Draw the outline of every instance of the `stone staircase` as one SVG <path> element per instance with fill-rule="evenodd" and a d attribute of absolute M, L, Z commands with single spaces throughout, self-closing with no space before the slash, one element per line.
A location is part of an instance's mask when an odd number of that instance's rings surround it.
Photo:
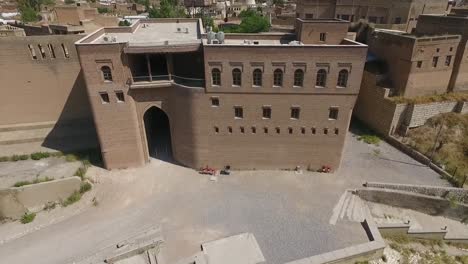
<path fill-rule="evenodd" d="M 17 154 L 25 154 L 37 151 L 63 151 L 90 148 L 95 148 L 98 144 L 96 133 L 93 124 L 89 121 L 81 121 L 71 122 L 65 125 L 57 125 L 57 122 L 50 122 L 28 123 L 8 125 L 4 125 L 0 126 L 0 156 L 7 156 Z"/>

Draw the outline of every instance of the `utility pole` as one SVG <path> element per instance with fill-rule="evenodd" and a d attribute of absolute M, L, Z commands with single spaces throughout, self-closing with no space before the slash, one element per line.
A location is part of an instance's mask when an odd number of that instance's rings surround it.
<path fill-rule="evenodd" d="M 431 154 L 429 158 L 429 162 L 428 166 L 429 165 L 432 163 L 433 157 L 433 156 L 435 153 L 437 143 L 442 130 L 443 125 L 443 121 L 441 121 L 440 127 L 435 139 Z"/>

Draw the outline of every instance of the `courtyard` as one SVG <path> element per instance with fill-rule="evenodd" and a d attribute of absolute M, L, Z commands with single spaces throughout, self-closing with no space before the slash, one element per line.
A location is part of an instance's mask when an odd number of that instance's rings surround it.
<path fill-rule="evenodd" d="M 304 171 L 301 175 L 290 171 L 234 171 L 230 176 L 219 176 L 215 182 L 191 169 L 156 160 L 141 168 L 107 171 L 97 167 L 90 168 L 88 174 L 96 183 L 92 193 L 87 196 L 75 207 L 60 208 L 51 214 L 46 212 L 39 213 L 36 221 L 25 226 L 17 222 L 0 224 L 0 263 L 73 263 L 130 237 L 135 233 L 153 227 L 160 227 L 165 241 L 164 255 L 168 264 L 199 252 L 201 243 L 245 232 L 254 234 L 268 263 L 282 263 L 368 241 L 360 223 L 342 219 L 330 225 L 333 210 L 346 190 L 358 187 L 367 181 L 435 185 L 448 185 L 439 175 L 384 142 L 377 146 L 358 141 L 356 135 L 349 131 L 340 170 L 330 174 Z M 89 201 L 95 197 L 100 203 L 94 207 Z"/>

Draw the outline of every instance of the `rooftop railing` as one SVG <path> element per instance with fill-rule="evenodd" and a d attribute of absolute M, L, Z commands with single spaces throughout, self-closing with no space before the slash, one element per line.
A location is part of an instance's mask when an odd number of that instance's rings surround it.
<path fill-rule="evenodd" d="M 149 76 L 134 76 L 133 79 L 133 84 L 137 84 L 145 82 L 162 82 L 164 81 L 171 82 L 189 87 L 202 88 L 205 86 L 205 81 L 204 79 L 183 77 L 175 75 L 153 75 Z"/>

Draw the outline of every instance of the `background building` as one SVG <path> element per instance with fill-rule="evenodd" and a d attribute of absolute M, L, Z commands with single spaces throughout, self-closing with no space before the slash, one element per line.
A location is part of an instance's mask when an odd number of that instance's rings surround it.
<path fill-rule="evenodd" d="M 420 14 L 445 14 L 449 3 L 445 0 L 391 0 L 393 1 L 384 0 L 297 0 L 296 17 L 307 19 L 318 18 L 329 18 L 333 17 L 353 22 L 357 22 L 363 20 L 377 24 L 407 24 L 408 32 L 413 28 Z"/>

